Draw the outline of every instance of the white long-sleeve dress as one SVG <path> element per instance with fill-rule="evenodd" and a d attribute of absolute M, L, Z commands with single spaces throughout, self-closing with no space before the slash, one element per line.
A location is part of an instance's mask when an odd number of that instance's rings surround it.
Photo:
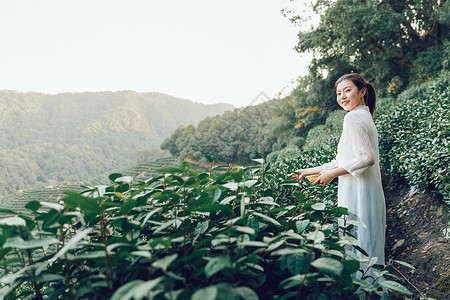
<path fill-rule="evenodd" d="M 343 131 L 338 146 L 338 150 L 336 159 L 322 166 L 324 170 L 342 167 L 350 173 L 338 178 L 338 205 L 348 209 L 349 215 L 345 218 L 363 222 L 367 227 L 356 227 L 354 233 L 358 241 L 358 245 L 367 252 L 370 257 L 378 257 L 377 264 L 385 264 L 384 248 L 385 244 L 385 231 L 386 217 L 385 200 L 382 186 L 379 162 L 378 133 L 368 107 L 364 105 L 360 105 L 345 115 L 343 126 Z M 358 256 L 362 258 L 362 254 L 357 252 Z"/>

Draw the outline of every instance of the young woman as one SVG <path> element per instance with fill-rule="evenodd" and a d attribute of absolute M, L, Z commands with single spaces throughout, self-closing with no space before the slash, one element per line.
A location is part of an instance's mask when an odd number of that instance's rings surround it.
<path fill-rule="evenodd" d="M 355 220 L 363 222 L 367 227 L 358 226 L 352 234 L 356 236 L 359 246 L 367 252 L 370 257 L 377 257 L 377 264 L 385 264 L 384 248 L 385 244 L 385 225 L 386 221 L 385 202 L 382 186 L 379 163 L 378 134 L 372 118 L 375 110 L 376 96 L 374 87 L 358 74 L 354 73 L 344 75 L 336 81 L 335 86 L 337 101 L 342 108 L 348 112 L 344 118 L 343 131 L 338 146 L 338 151 L 336 159 L 324 165 L 312 168 L 302 169 L 292 175 L 292 179 L 299 180 L 308 175 L 320 174 L 314 183 L 324 185 L 329 184 L 334 178 L 338 177 L 338 206 L 347 208 L 349 213 L 346 220 Z M 363 257 L 358 251 L 358 256 Z"/>

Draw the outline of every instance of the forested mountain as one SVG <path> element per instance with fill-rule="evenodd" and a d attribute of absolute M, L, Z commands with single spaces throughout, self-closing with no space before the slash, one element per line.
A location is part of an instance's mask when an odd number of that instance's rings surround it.
<path fill-rule="evenodd" d="M 63 181 L 77 181 L 95 176 L 115 168 L 133 164 L 137 161 L 155 158 L 162 153 L 158 148 L 160 143 L 180 125 L 196 124 L 208 116 L 213 116 L 234 108 L 230 105 L 224 104 L 207 105 L 181 99 L 158 93 L 137 93 L 132 91 L 71 93 L 52 95 L 37 93 L 23 93 L 12 91 L 0 91 L 0 195 L 39 183 L 51 184 Z"/>

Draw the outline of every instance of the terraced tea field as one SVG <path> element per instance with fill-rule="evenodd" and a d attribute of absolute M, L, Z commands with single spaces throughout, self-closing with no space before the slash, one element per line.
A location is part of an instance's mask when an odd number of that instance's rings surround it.
<path fill-rule="evenodd" d="M 105 185 L 109 184 L 108 175 L 112 173 L 119 173 L 125 176 L 131 176 L 135 178 L 135 180 L 143 180 L 161 175 L 161 173 L 156 172 L 156 170 L 165 167 L 178 167 L 179 163 L 176 158 L 163 158 L 152 162 L 142 163 L 121 169 L 112 171 L 107 174 L 104 174 L 85 182 L 74 184 L 63 184 L 38 188 L 23 190 L 10 195 L 6 196 L 0 198 L 0 209 L 9 209 L 19 213 L 28 213 L 24 206 L 26 203 L 33 200 L 49 202 L 56 202 L 63 196 L 63 192 L 69 190 L 79 192 L 85 189 L 82 187 L 88 185 Z M 200 172 L 208 171 L 207 168 L 192 164 L 192 168 Z M 0 217 L 3 215 L 0 212 Z"/>

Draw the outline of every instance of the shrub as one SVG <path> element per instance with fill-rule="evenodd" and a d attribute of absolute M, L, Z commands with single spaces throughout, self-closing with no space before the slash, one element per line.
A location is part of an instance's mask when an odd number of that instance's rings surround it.
<path fill-rule="evenodd" d="M 345 111 L 340 109 L 330 113 L 326 120 L 325 125 L 319 125 L 311 129 L 308 133 L 306 140 L 306 149 L 315 150 L 322 149 L 335 152 L 341 135 L 344 117 L 346 113 Z"/>
<path fill-rule="evenodd" d="M 374 265 L 376 259 L 369 258 L 359 259 L 353 251 L 365 252 L 356 246 L 357 241 L 350 235 L 340 234 L 358 224 L 350 224 L 345 228 L 337 226 L 336 218 L 348 213 L 346 209 L 335 207 L 335 190 L 333 186 L 322 187 L 290 180 L 288 175 L 298 162 L 287 163 L 282 169 L 274 170 L 260 158 L 258 167 L 228 169 L 218 173 L 198 173 L 190 169 L 189 163 L 183 162 L 179 168 L 163 168 L 158 170 L 164 175 L 141 182 L 134 182 L 133 178 L 111 173 L 109 186 L 88 187 L 80 194 L 68 191 L 60 203 L 31 201 L 26 206 L 33 216 L 19 215 L 7 210 L 0 210 L 12 216 L 0 220 L 0 261 L 4 268 L 1 275 L 0 298 L 21 299 L 29 298 L 42 299 L 143 299 L 268 299 L 359 299 L 355 291 L 372 298 L 389 297 L 382 287 L 408 294 L 408 290 L 398 283 L 390 280 L 379 281 L 381 277 L 393 276 L 393 266 Z M 357 273 L 365 279 L 360 269 L 373 266 L 376 277 L 369 281 L 354 278 Z"/>
<path fill-rule="evenodd" d="M 400 95 L 396 105 L 385 114 L 378 116 L 377 121 L 379 136 L 381 159 L 381 164 L 383 168 L 393 175 L 406 178 L 410 184 L 422 190 L 433 190 L 443 195 L 445 200 L 450 202 L 450 118 L 449 113 L 450 109 L 449 94 L 449 76 L 448 71 L 432 82 L 408 89 Z"/>

